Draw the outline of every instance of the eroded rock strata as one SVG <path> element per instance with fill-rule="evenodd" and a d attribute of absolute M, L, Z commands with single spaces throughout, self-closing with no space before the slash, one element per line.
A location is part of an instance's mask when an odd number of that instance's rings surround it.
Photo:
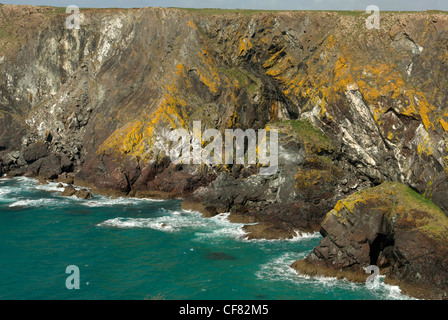
<path fill-rule="evenodd" d="M 209 217 L 221 212 L 230 212 L 230 221 L 259 225 L 245 227 L 251 238 L 290 238 L 300 231 L 318 231 L 326 215 L 337 203 L 355 192 L 390 181 L 403 183 L 448 212 L 448 158 L 447 131 L 448 17 L 444 12 L 382 13 L 380 30 L 368 30 L 365 25 L 366 14 L 362 12 L 271 12 L 150 8 L 134 9 L 81 9 L 81 29 L 65 29 L 65 8 L 0 5 L 0 173 L 12 176 L 25 175 L 83 186 L 102 194 L 140 197 L 183 198 L 183 208 L 199 210 Z M 279 168 L 274 175 L 260 176 L 260 165 L 196 165 L 171 163 L 168 152 L 173 146 L 168 137 L 172 129 L 193 130 L 193 121 L 201 121 L 203 131 L 210 129 L 278 129 Z"/>
<path fill-rule="evenodd" d="M 337 203 L 334 209 L 329 212 L 321 226 L 322 239 L 317 247 L 303 260 L 297 261 L 291 265 L 298 273 L 312 275 L 322 275 L 342 278 L 363 283 L 369 275 L 364 270 L 371 265 L 379 266 L 381 275 L 385 275 L 385 283 L 399 284 L 404 293 L 421 298 L 448 299 L 448 275 L 448 219 L 441 209 L 403 184 L 389 182 L 356 193 Z"/>

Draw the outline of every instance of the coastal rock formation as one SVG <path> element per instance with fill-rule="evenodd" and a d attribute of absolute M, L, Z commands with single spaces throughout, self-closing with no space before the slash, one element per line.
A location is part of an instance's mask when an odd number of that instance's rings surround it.
<path fill-rule="evenodd" d="M 89 199 L 93 198 L 93 196 L 91 192 L 85 189 L 77 189 L 71 185 L 69 185 L 65 187 L 61 194 L 63 196 L 68 196 L 66 197 L 73 196 L 73 195 L 81 199 Z"/>
<path fill-rule="evenodd" d="M 360 282 L 366 281 L 367 275 L 364 270 L 371 265 L 379 266 L 381 274 L 385 275 L 385 283 L 398 284 L 404 293 L 420 298 L 441 299 L 448 299 L 448 245 L 448 218 L 437 206 L 406 186 L 398 183 L 384 183 L 379 186 L 360 191 L 339 202 L 327 215 L 321 227 L 322 239 L 317 247 L 303 260 L 296 261 L 292 266 L 300 274 L 332 276 Z"/>
<path fill-rule="evenodd" d="M 331 208 L 341 196 L 386 181 L 400 181 L 431 198 L 443 209 L 447 208 L 447 148 L 445 140 L 448 121 L 444 104 L 446 93 L 446 48 L 447 16 L 436 12 L 408 13 L 382 13 L 381 30 L 369 30 L 364 26 L 367 15 L 361 12 L 272 12 L 148 8 L 127 10 L 107 9 L 81 9 L 81 30 L 64 29 L 66 15 L 56 8 L 44 7 L 1 5 L 3 28 L 0 70 L 1 110 L 0 148 L 3 171 L 16 175 L 25 173 L 30 164 L 32 174 L 39 174 L 37 160 L 54 153 L 57 157 L 66 156 L 72 165 L 55 172 L 42 171 L 44 176 L 53 177 L 60 171 L 75 172 L 76 182 L 110 194 L 123 195 L 148 192 L 184 197 L 205 186 L 223 173 L 245 186 L 243 180 L 256 173 L 258 168 L 227 166 L 170 165 L 166 159 L 172 146 L 167 136 L 171 129 L 182 128 L 191 131 L 194 119 L 202 122 L 202 129 L 215 128 L 221 132 L 229 128 L 252 129 L 256 130 L 268 127 L 291 127 L 303 138 L 296 147 L 280 145 L 290 154 L 295 164 L 272 178 L 290 197 L 279 195 L 275 200 L 258 198 L 260 209 L 270 204 L 302 202 L 305 210 L 320 212 Z M 328 141 L 309 140 L 308 129 L 316 130 Z M 259 179 L 254 185 L 266 183 Z M 322 199 L 329 203 L 317 204 Z"/>
<path fill-rule="evenodd" d="M 78 185 L 102 194 L 139 197 L 183 198 L 182 208 L 201 211 L 207 218 L 228 211 L 230 221 L 245 223 L 249 238 L 291 238 L 298 232 L 319 230 L 326 214 L 340 201 L 358 191 L 377 186 L 384 182 L 401 182 L 448 212 L 448 89 L 448 15 L 436 11 L 405 13 L 381 12 L 381 29 L 366 29 L 367 14 L 363 12 L 305 12 L 159 8 L 123 9 L 81 9 L 80 29 L 65 29 L 65 8 L 0 5 L 0 174 L 15 176 L 24 175 Z M 274 174 L 264 176 L 259 174 L 264 164 L 231 163 L 199 164 L 170 162 L 170 153 L 178 147 L 170 135 L 174 128 L 193 132 L 195 120 L 201 122 L 200 132 L 214 128 L 222 134 L 228 129 L 278 130 L 278 167 Z M 355 251 L 358 265 L 366 264 L 367 243 L 362 239 Z M 424 274 L 411 268 L 409 272 L 426 279 Z M 351 252 L 340 263 L 352 263 Z M 200 146 L 207 146 L 205 139 L 200 139 Z M 403 229 L 410 238 L 413 230 Z"/>

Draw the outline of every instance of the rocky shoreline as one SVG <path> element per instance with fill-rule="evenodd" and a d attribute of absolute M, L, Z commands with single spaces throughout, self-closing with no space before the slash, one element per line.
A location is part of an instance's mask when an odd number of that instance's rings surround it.
<path fill-rule="evenodd" d="M 349 15 L 336 12 L 253 12 L 246 14 L 227 12 L 208 14 L 180 9 L 148 8 L 127 10 L 83 9 L 83 26 L 79 31 L 61 28 L 67 16 L 52 7 L 1 5 L 2 25 L 14 31 L 0 36 L 0 91 L 0 174 L 57 181 L 89 189 L 94 193 L 111 196 L 183 199 L 182 208 L 201 212 L 206 217 L 229 211 L 229 221 L 247 224 L 245 230 L 251 239 L 289 239 L 299 232 L 321 232 L 324 239 L 308 258 L 292 266 L 300 273 L 329 274 L 361 281 L 365 276 L 362 268 L 369 264 L 379 264 L 389 281 L 397 281 L 403 289 L 417 287 L 429 294 L 409 289 L 412 295 L 446 300 L 447 269 L 445 258 L 448 245 L 443 229 L 448 211 L 448 111 L 444 103 L 448 96 L 447 32 L 448 16 L 437 12 L 383 13 L 381 29 L 374 32 L 365 28 L 365 13 Z M 202 132 L 207 129 L 278 130 L 278 171 L 270 176 L 259 175 L 260 164 L 177 164 L 170 162 L 169 151 L 174 147 L 168 136 L 174 128 L 192 132 L 193 122 L 199 120 Z M 34 27 L 24 27 L 19 21 L 27 20 Z M 380 186 L 388 186 L 396 195 L 389 194 Z M 68 188 L 66 194 L 76 194 L 76 190 Z M 416 194 L 409 198 L 409 189 Z"/>
<path fill-rule="evenodd" d="M 350 281 L 361 282 L 366 281 L 365 268 L 371 265 L 378 266 L 381 274 L 386 276 L 385 283 L 397 284 L 405 294 L 424 299 L 448 299 L 448 265 L 446 259 L 448 255 L 448 248 L 446 244 L 448 237 L 448 219 L 442 210 L 422 196 L 402 184 L 388 182 L 376 187 L 358 192 L 339 202 L 327 215 L 321 227 L 322 240 L 306 258 L 295 262 L 291 267 L 301 274 L 318 275 L 345 278 Z"/>

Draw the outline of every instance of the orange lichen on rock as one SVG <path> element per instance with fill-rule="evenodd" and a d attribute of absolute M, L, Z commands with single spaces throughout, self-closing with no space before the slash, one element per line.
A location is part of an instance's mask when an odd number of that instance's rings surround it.
<path fill-rule="evenodd" d="M 239 47 L 239 55 L 243 55 L 244 54 L 248 51 L 253 47 L 253 45 L 249 39 L 245 38 L 240 38 Z"/>
<path fill-rule="evenodd" d="M 445 120 L 441 119 L 440 118 L 439 122 L 445 131 L 448 131 L 448 124 Z"/>
<path fill-rule="evenodd" d="M 218 65 L 208 53 L 206 49 L 202 49 L 202 51 L 199 51 L 198 54 L 201 59 L 203 63 L 202 66 L 204 66 L 206 70 L 197 69 L 201 82 L 205 84 L 209 89 L 212 93 L 218 93 L 219 83 L 220 85 L 221 80 L 217 71 L 217 65 Z"/>

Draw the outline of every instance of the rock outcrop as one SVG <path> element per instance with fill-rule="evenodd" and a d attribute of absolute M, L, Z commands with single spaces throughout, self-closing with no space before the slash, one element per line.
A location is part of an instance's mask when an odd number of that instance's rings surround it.
<path fill-rule="evenodd" d="M 76 188 L 69 184 L 69 185 L 65 187 L 63 191 L 61 193 L 62 196 L 68 196 L 66 197 L 72 196 L 76 196 L 77 198 L 84 199 L 89 199 L 93 198 L 93 196 L 91 192 L 85 189 L 81 188 L 76 189 Z"/>
<path fill-rule="evenodd" d="M 367 275 L 364 270 L 371 265 L 379 266 L 381 274 L 385 275 L 385 283 L 398 284 L 404 293 L 420 298 L 441 299 L 448 299 L 448 217 L 434 204 L 408 187 L 398 183 L 384 183 L 379 186 L 358 192 L 339 202 L 327 215 L 321 227 L 322 239 L 317 247 L 303 260 L 296 261 L 291 267 L 303 274 L 333 276 L 354 281 L 366 281 Z"/>
<path fill-rule="evenodd" d="M 361 12 L 283 12 L 170 9 L 162 8 L 120 9 L 81 9 L 80 30 L 65 28 L 66 14 L 58 8 L 45 7 L 0 5 L 0 40 L 0 174 L 11 176 L 25 175 L 88 187 L 94 192 L 119 196 L 183 198 L 183 208 L 198 210 L 208 217 L 224 212 L 231 212 L 229 220 L 249 224 L 245 228 L 251 238 L 290 238 L 299 231 L 318 231 L 326 215 L 338 202 L 358 191 L 392 181 L 403 183 L 448 212 L 448 110 L 445 102 L 448 96 L 448 16 L 439 12 L 381 13 L 381 29 L 368 30 L 365 24 L 368 14 Z M 201 121 L 201 131 L 216 129 L 222 134 L 228 129 L 278 129 L 279 166 L 275 173 L 265 176 L 259 174 L 262 164 L 210 164 L 172 163 L 169 156 L 177 144 L 169 138 L 173 128 L 193 132 L 194 121 Z M 201 138 L 201 147 L 208 144 Z"/>

